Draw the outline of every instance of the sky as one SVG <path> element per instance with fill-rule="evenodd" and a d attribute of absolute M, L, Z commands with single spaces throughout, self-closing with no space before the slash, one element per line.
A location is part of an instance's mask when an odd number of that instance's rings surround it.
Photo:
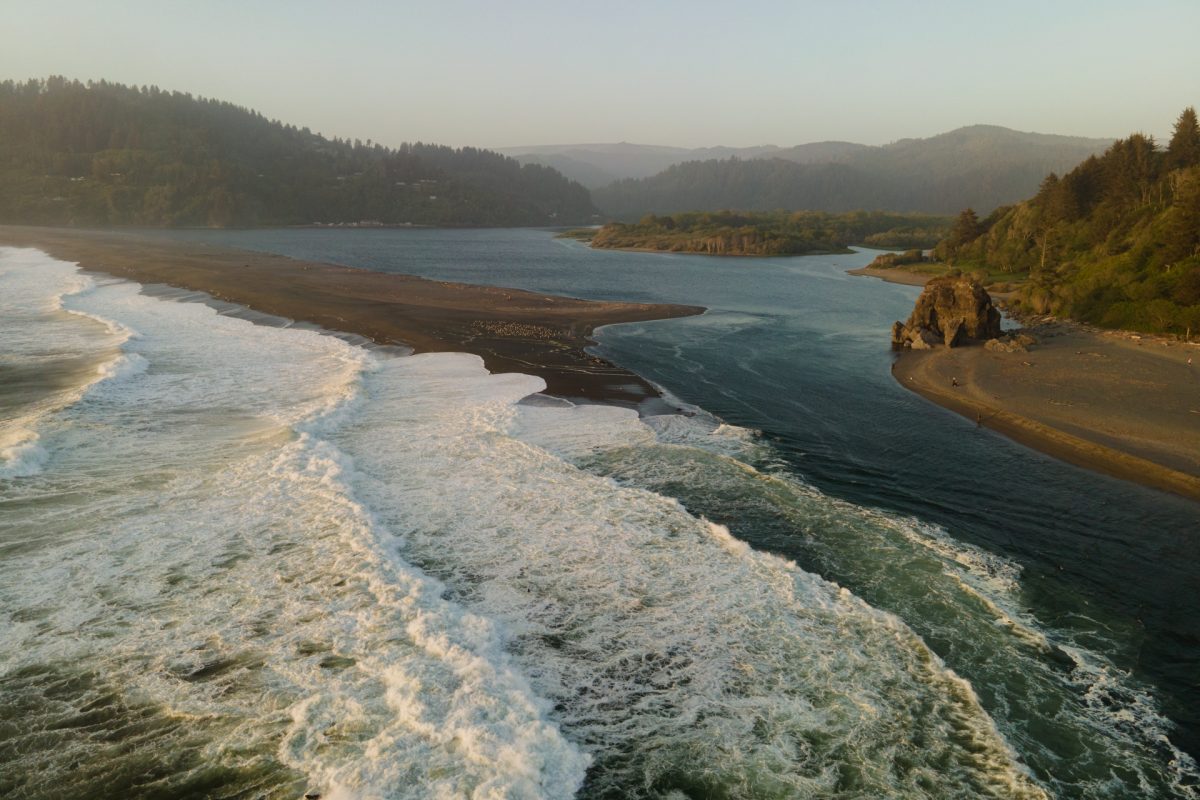
<path fill-rule="evenodd" d="M 522 0 L 407 2 L 276 0 L 54 0 L 1 0 L 0 80 L 58 75 L 171 89 L 232 102 L 331 137 L 369 139 L 392 147 L 408 140 L 487 147 L 617 141 L 684 146 L 743 146 L 841 140 L 872 144 L 932 135 L 969 124 L 994 124 L 1027 131 L 1113 138 L 1139 130 L 1163 138 L 1184 106 L 1200 104 L 1200 0 L 1097 0 L 869 2 L 655 0 L 594 2 Z"/>

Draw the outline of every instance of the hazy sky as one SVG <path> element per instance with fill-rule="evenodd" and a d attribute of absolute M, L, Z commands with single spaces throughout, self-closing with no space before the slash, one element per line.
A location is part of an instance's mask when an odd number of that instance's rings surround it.
<path fill-rule="evenodd" d="M 1184 105 L 1200 105 L 1200 0 L 988 2 L 807 2 L 724 2 L 653 0 L 580 3 L 525 0 L 402 2 L 232 0 L 0 0 L 4 42 L 0 49 L 0 77 L 18 79 L 53 75 L 159 86 L 224 99 L 326 134 L 395 144 L 417 140 L 496 147 L 521 144 L 624 141 L 685 146 L 779 144 L 835 139 L 877 144 L 983 122 L 1039 132 L 1121 137 L 1137 129 L 1163 137 Z"/>

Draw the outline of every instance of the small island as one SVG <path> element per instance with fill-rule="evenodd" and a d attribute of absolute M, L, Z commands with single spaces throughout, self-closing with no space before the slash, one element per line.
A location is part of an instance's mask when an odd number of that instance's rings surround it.
<path fill-rule="evenodd" d="M 839 214 L 807 211 L 795 212 L 723 212 L 691 212 L 668 215 L 648 215 L 636 223 L 612 222 L 601 227 L 569 230 L 559 236 L 589 242 L 593 248 L 731 256 L 792 256 L 848 252 L 850 244 L 886 248 L 931 248 L 950 229 L 951 219 L 921 214 L 895 214 L 859 211 Z"/>

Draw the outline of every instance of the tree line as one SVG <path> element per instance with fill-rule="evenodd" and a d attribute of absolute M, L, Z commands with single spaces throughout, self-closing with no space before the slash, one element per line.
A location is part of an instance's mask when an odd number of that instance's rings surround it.
<path fill-rule="evenodd" d="M 547 166 L 527 165 L 486 150 L 415 143 L 389 149 L 377 143 L 326 138 L 307 129 L 266 119 L 260 113 L 221 101 L 147 87 L 126 86 L 102 81 L 85 83 L 54 77 L 44 80 L 0 82 L 0 215 L 1 222 L 55 225 L 244 226 L 373 222 L 387 224 L 468 225 L 539 225 L 586 222 L 596 213 L 586 189 Z"/>
<path fill-rule="evenodd" d="M 1166 148 L 1159 147 L 1152 137 L 1138 133 L 1117 141 L 1101 156 L 1093 156 L 1062 176 L 1048 174 L 1031 200 L 997 209 L 982 219 L 971 209 L 963 210 L 948 236 L 936 246 L 935 255 L 948 263 L 965 268 L 982 267 L 1029 278 L 1016 300 L 1030 311 L 1067 316 L 1104 326 L 1187 335 L 1200 332 L 1200 127 L 1194 107 L 1180 113 Z"/>
<path fill-rule="evenodd" d="M 810 211 L 757 213 L 722 211 L 718 212 L 689 212 L 670 215 L 647 215 L 637 223 L 609 223 L 591 237 L 592 246 L 601 248 L 638 249 L 725 255 L 783 256 L 822 252 L 845 252 L 849 244 L 868 244 L 880 247 L 932 247 L 949 229 L 950 219 L 921 215 L 909 215 L 859 211 L 841 214 Z"/>

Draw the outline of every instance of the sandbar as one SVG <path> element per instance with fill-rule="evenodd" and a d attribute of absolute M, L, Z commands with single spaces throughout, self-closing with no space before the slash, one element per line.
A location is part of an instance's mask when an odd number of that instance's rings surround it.
<path fill-rule="evenodd" d="M 314 324 L 329 330 L 357 334 L 381 344 L 403 344 L 418 352 L 456 351 L 478 354 L 491 372 L 520 372 L 540 376 L 554 396 L 635 406 L 660 395 L 644 378 L 586 352 L 593 329 L 604 325 L 695 315 L 705 310 L 694 306 L 580 300 L 513 289 L 439 281 L 192 242 L 168 240 L 121 231 L 0 226 L 1 245 L 37 248 L 58 259 L 78 263 L 81 268 L 147 284 L 163 284 L 201 292 L 269 314 Z"/>

